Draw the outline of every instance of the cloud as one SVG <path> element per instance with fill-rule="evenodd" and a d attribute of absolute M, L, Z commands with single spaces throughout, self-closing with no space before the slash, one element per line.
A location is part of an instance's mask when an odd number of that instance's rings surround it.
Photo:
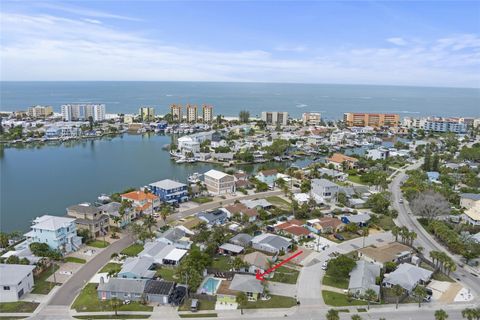
<path fill-rule="evenodd" d="M 274 48 L 275 51 L 286 52 L 295 52 L 299 53 L 307 51 L 307 47 L 301 45 L 295 46 L 291 46 L 281 45 Z"/>
<path fill-rule="evenodd" d="M 409 43 L 406 40 L 400 37 L 391 37 L 393 38 L 388 38 L 387 41 L 395 45 L 400 46 L 405 46 Z"/>
<path fill-rule="evenodd" d="M 42 14 L 26 14 L 1 12 L 2 34 L 0 58 L 1 78 L 5 80 L 164 80 L 187 81 L 240 81 L 285 82 L 341 83 L 476 87 L 480 84 L 480 62 L 479 37 L 475 35 L 450 35 L 431 42 L 417 42 L 395 47 L 366 47 L 343 50 L 327 50 L 320 48 L 306 52 L 307 57 L 301 58 L 274 50 L 270 51 L 261 48 L 239 51 L 193 48 L 187 45 L 169 45 L 157 39 L 152 39 L 139 32 L 125 32 L 91 17 L 82 19 Z M 280 47 L 280 49 L 297 49 L 301 53 L 302 47 Z M 321 53 L 316 56 L 311 52 Z"/>
<path fill-rule="evenodd" d="M 33 3 L 38 7 L 59 11 L 72 14 L 79 16 L 84 16 L 98 18 L 114 19 L 132 21 L 143 21 L 137 18 L 120 15 L 103 12 L 103 11 L 87 9 L 82 7 L 75 6 L 56 3 Z"/>

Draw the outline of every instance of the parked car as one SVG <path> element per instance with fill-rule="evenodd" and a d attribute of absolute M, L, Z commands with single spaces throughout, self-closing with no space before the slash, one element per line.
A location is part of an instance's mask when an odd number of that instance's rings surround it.
<path fill-rule="evenodd" d="M 340 234 L 335 233 L 334 236 L 335 238 L 341 241 L 343 241 L 346 239 Z"/>

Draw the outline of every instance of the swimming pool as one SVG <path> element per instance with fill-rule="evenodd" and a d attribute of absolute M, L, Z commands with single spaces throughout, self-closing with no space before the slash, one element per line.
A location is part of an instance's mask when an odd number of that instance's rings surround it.
<path fill-rule="evenodd" d="M 221 281 L 222 280 L 210 277 L 206 279 L 202 286 L 202 293 L 205 293 L 210 295 L 214 295 L 216 292 L 220 284 Z"/>

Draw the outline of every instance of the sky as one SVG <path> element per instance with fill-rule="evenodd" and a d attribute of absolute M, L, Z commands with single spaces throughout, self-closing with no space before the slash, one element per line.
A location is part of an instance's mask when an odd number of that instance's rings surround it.
<path fill-rule="evenodd" d="M 480 88 L 480 1 L 399 1 L 228 1 L 56 1 L 16 1 L 2 0 L 0 4 L 0 76 L 3 81 L 52 81 L 101 80 L 282 82 L 467 87 Z"/>

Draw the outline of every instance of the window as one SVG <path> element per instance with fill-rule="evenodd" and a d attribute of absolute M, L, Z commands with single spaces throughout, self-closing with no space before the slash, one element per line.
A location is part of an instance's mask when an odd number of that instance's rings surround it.
<path fill-rule="evenodd" d="M 4 291 L 10 290 L 10 286 L 3 286 L 3 290 L 6 290 Z"/>

